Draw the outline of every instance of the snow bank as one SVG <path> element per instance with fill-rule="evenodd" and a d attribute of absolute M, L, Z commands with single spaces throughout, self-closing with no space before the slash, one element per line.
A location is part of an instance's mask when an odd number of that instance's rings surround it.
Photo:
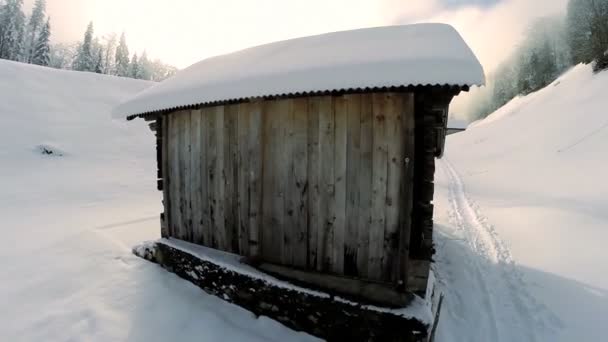
<path fill-rule="evenodd" d="M 444 84 L 465 86 L 482 85 L 485 79 L 482 67 L 463 39 L 453 27 L 443 24 L 417 24 L 413 25 L 381 27 L 338 32 L 277 42 L 247 49 L 226 55 L 210 58 L 193 65 L 160 84 L 145 91 L 117 107 L 114 112 L 116 117 L 124 117 L 184 106 L 256 97 L 348 89 L 378 88 L 395 86 Z"/>
<path fill-rule="evenodd" d="M 440 162 L 437 173 L 436 216 L 439 251 L 439 275 L 449 292 L 439 331 L 439 341 L 476 341 L 481 340 L 504 341 L 597 341 L 605 339 L 604 325 L 608 312 L 608 253 L 606 249 L 608 238 L 608 157 L 608 71 L 594 75 L 590 66 L 579 65 L 542 90 L 524 97 L 516 98 L 484 120 L 473 125 L 466 132 L 447 137 L 446 162 Z"/>
<path fill-rule="evenodd" d="M 257 318 L 249 312 L 204 293 L 198 288 L 150 263 L 132 255 L 130 247 L 141 241 L 159 239 L 160 194 L 156 189 L 156 167 L 153 135 L 144 121 L 129 123 L 110 120 L 110 109 L 121 101 L 150 86 L 152 83 L 86 73 L 62 71 L 0 60 L 0 128 L 0 214 L 2 218 L 0 250 L 0 341 L 309 341 L 315 338 L 291 330 L 268 318 Z M 63 151 L 64 157 L 51 158 L 35 149 L 38 145 Z"/>

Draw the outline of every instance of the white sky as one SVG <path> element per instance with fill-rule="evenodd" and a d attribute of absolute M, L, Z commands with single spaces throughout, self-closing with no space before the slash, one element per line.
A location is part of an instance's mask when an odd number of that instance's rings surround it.
<path fill-rule="evenodd" d="M 508 53 L 520 38 L 522 31 L 534 17 L 549 15 L 563 9 L 567 0 L 502 0 L 494 6 L 479 6 L 480 0 L 461 0 L 459 5 L 454 5 L 454 0 L 241 0 L 47 0 L 48 13 L 52 16 L 53 41 L 69 42 L 80 40 L 89 21 L 93 20 L 98 37 L 110 32 L 119 33 L 126 30 L 130 52 L 147 50 L 149 55 L 183 68 L 204 58 L 272 41 L 339 30 L 404 23 L 433 21 L 453 24 L 461 33 L 477 54 L 486 69 L 493 69 Z M 29 11 L 34 0 L 24 0 Z"/>

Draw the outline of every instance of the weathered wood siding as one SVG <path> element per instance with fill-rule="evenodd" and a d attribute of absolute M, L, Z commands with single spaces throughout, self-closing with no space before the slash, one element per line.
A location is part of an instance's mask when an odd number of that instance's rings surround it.
<path fill-rule="evenodd" d="M 405 281 L 409 252 L 415 147 L 414 94 L 401 93 L 352 94 L 258 101 L 174 112 L 164 116 L 162 151 L 166 151 L 164 176 L 167 231 L 169 236 L 246 256 L 258 256 L 267 262 L 292 266 L 304 269 L 392 282 Z"/>

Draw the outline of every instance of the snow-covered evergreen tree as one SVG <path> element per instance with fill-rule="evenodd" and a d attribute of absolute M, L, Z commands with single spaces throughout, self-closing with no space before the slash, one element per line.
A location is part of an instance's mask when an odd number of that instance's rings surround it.
<path fill-rule="evenodd" d="M 37 45 L 37 40 L 38 36 L 41 32 L 45 23 L 44 21 L 46 8 L 46 0 L 36 0 L 32 13 L 29 19 L 25 34 L 26 38 L 24 44 L 23 61 L 30 63 L 32 63 L 32 59 Z"/>
<path fill-rule="evenodd" d="M 130 65 L 129 56 L 129 52 L 128 47 L 126 43 L 126 37 L 124 31 L 121 36 L 119 44 L 116 50 L 115 58 L 116 70 L 116 75 L 123 77 L 129 77 Z"/>
<path fill-rule="evenodd" d="M 43 26 L 41 31 L 37 38 L 31 59 L 31 63 L 44 66 L 49 66 L 50 64 L 50 17 Z"/>
<path fill-rule="evenodd" d="M 129 75 L 128 76 L 132 78 L 138 78 L 140 73 L 139 62 L 138 58 L 137 53 L 134 53 L 131 59 L 129 71 Z"/>
<path fill-rule="evenodd" d="M 73 66 L 77 48 L 76 44 L 57 43 L 59 44 L 52 44 L 50 47 L 50 62 L 49 66 L 54 68 L 61 69 L 69 69 Z"/>
<path fill-rule="evenodd" d="M 104 60 L 103 55 L 103 51 L 102 49 L 98 49 L 98 50 L 96 58 L 95 69 L 94 68 L 95 73 L 101 74 L 104 73 L 103 62 Z"/>
<path fill-rule="evenodd" d="M 22 52 L 22 45 L 25 27 L 25 16 L 22 10 L 23 0 L 6 0 L 6 3 L 0 5 L 0 58 L 12 60 L 19 60 Z"/>
<path fill-rule="evenodd" d="M 608 0 L 570 0 L 568 4 L 567 21 L 568 19 L 568 38 L 571 50 L 572 59 L 574 63 L 589 63 L 596 60 L 600 70 L 604 62 L 608 68 L 608 56 L 604 55 L 608 47 Z"/>
<path fill-rule="evenodd" d="M 147 52 L 145 51 L 144 51 L 139 61 L 139 72 L 136 78 L 146 80 L 151 80 L 152 78 L 152 72 L 153 72 L 151 63 L 147 56 Z"/>
<path fill-rule="evenodd" d="M 83 41 L 80 46 L 74 63 L 73 69 L 79 71 L 94 71 L 95 67 L 93 45 L 93 35 L 94 31 L 93 24 L 92 22 L 88 25 Z"/>
<path fill-rule="evenodd" d="M 115 33 L 113 33 L 103 37 L 103 43 L 101 44 L 103 52 L 103 57 L 102 68 L 104 73 L 111 75 L 116 75 L 115 58 L 116 49 L 117 45 L 117 37 Z"/>

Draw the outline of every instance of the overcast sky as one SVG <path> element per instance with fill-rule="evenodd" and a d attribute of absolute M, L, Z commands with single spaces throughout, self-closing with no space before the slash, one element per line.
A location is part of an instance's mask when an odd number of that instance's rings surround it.
<path fill-rule="evenodd" d="M 533 17 L 550 15 L 563 10 L 567 0 L 319 0 L 214 0 L 47 0 L 48 11 L 52 21 L 53 42 L 71 42 L 80 40 L 89 21 L 93 21 L 98 36 L 112 32 L 126 32 L 131 52 L 147 50 L 149 55 L 182 68 L 205 58 L 263 43 L 290 38 L 339 30 L 404 23 L 423 22 L 446 22 L 455 26 L 477 54 L 486 70 L 493 69 L 510 51 L 520 38 L 523 31 Z M 35 0 L 25 0 L 27 11 Z"/>

